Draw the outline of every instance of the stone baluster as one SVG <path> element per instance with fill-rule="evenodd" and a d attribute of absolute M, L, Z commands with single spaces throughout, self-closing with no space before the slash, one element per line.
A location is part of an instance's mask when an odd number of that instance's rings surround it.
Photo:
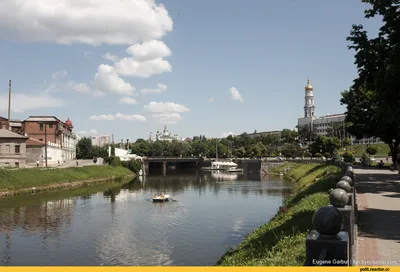
<path fill-rule="evenodd" d="M 312 230 L 306 239 L 306 259 L 305 266 L 349 266 L 349 237 L 347 232 L 342 231 L 344 220 L 343 216 L 339 209 L 333 206 L 326 206 L 318 209 L 314 214 L 312 220 L 315 230 Z M 331 198 L 338 202 L 342 203 L 345 199 L 339 202 L 336 191 Z M 340 192 L 340 198 L 347 197 L 347 193 Z"/>

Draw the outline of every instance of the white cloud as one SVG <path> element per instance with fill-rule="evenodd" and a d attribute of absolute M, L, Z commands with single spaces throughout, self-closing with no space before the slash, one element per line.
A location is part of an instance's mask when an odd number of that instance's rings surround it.
<path fill-rule="evenodd" d="M 97 135 L 98 133 L 96 129 L 92 129 L 88 131 L 79 131 L 78 134 L 85 135 Z"/>
<path fill-rule="evenodd" d="M 105 92 L 99 90 L 95 90 L 94 92 L 93 90 L 92 96 L 95 97 L 104 97 L 106 95 Z"/>
<path fill-rule="evenodd" d="M 77 92 L 82 93 L 91 93 L 91 89 L 89 87 L 86 83 L 76 83 L 72 81 L 70 82 L 68 82 L 67 85 L 69 88 Z"/>
<path fill-rule="evenodd" d="M 94 79 L 94 85 L 99 91 L 111 93 L 116 93 L 122 95 L 133 95 L 136 88 L 130 84 L 126 82 L 118 75 L 113 67 L 102 63 L 99 67 Z"/>
<path fill-rule="evenodd" d="M 212 97 L 210 97 L 209 99 L 208 97 L 208 102 L 211 103 L 215 101 L 216 100 Z"/>
<path fill-rule="evenodd" d="M 52 78 L 56 80 L 64 77 L 68 75 L 67 71 L 65 70 L 62 70 L 52 73 Z M 0 13 L 1 15 L 1 11 Z M 1 22 L 1 18 L 0 20 Z"/>
<path fill-rule="evenodd" d="M 147 120 L 145 116 L 140 115 L 136 114 L 130 115 L 126 115 L 119 113 L 115 114 L 117 115 L 106 114 L 98 115 L 93 115 L 89 117 L 89 120 L 94 120 L 98 121 L 103 120 L 114 120 L 118 119 L 121 120 L 138 121 L 143 122 Z"/>
<path fill-rule="evenodd" d="M 165 72 L 171 72 L 172 68 L 168 61 L 161 58 L 158 58 L 150 60 L 143 61 L 139 61 L 133 58 L 123 58 L 115 63 L 115 67 L 118 74 L 126 76 L 138 77 L 147 78 L 153 75 L 161 74 Z"/>
<path fill-rule="evenodd" d="M 153 117 L 157 119 L 159 123 L 166 124 L 174 124 L 183 119 L 183 117 L 178 113 L 163 113 L 159 114 L 153 114 Z"/>
<path fill-rule="evenodd" d="M 117 56 L 113 55 L 109 52 L 108 52 L 104 54 L 103 57 L 104 59 L 109 60 L 113 62 L 116 62 L 119 58 Z"/>
<path fill-rule="evenodd" d="M 153 113 L 181 113 L 191 111 L 186 106 L 179 104 L 178 104 L 171 102 L 155 102 L 153 101 L 146 105 L 145 108 L 146 109 Z"/>
<path fill-rule="evenodd" d="M 137 102 L 134 98 L 128 97 L 122 97 L 121 99 L 120 97 L 119 103 L 122 104 L 128 104 L 132 105 L 137 104 Z"/>
<path fill-rule="evenodd" d="M 223 136 L 224 138 L 229 136 L 230 135 L 235 136 L 236 134 L 232 132 L 223 132 L 222 134 L 222 138 Z"/>
<path fill-rule="evenodd" d="M 147 120 L 145 116 L 140 115 L 136 114 L 132 115 L 126 115 L 119 113 L 117 113 L 116 116 L 116 118 L 122 120 L 126 120 L 139 121 L 143 122 Z"/>
<path fill-rule="evenodd" d="M 159 123 L 170 124 L 174 124 L 183 119 L 183 117 L 179 114 L 190 111 L 185 105 L 183 105 L 171 102 L 156 102 L 152 101 L 152 102 L 145 106 L 145 109 L 153 113 L 153 117 L 157 119 Z"/>
<path fill-rule="evenodd" d="M 12 95 L 11 111 L 16 112 L 22 112 L 39 109 L 44 108 L 55 108 L 62 107 L 66 105 L 65 101 L 60 99 L 54 98 L 44 94 L 36 95 L 30 95 L 24 94 L 16 93 Z M 8 103 L 8 96 L 0 96 L 0 105 L 4 105 L 3 111 L 6 110 Z"/>
<path fill-rule="evenodd" d="M 134 57 L 136 60 L 141 61 L 146 61 L 161 58 L 170 56 L 172 53 L 170 49 L 166 46 L 164 42 L 156 40 L 151 40 L 153 41 L 149 41 L 139 44 L 135 44 L 126 49 L 126 52 Z"/>
<path fill-rule="evenodd" d="M 150 94 L 154 94 L 163 93 L 167 91 L 168 87 L 167 85 L 163 84 L 157 84 L 158 88 L 145 88 L 140 90 L 140 91 L 143 95 Z"/>
<path fill-rule="evenodd" d="M 89 120 L 94 120 L 98 121 L 101 120 L 115 120 L 115 116 L 113 115 L 107 115 L 103 114 L 101 115 L 93 115 L 89 117 Z"/>
<path fill-rule="evenodd" d="M 231 95 L 231 97 L 233 100 L 237 100 L 241 102 L 245 102 L 244 101 L 239 91 L 234 87 L 231 87 L 229 91 Z"/>
<path fill-rule="evenodd" d="M 139 42 L 162 38 L 167 32 L 172 31 L 173 22 L 166 9 L 162 4 L 156 4 L 155 0 L 104 0 L 100 1 L 90 0 L 60 0 L 56 1 L 42 0 L 20 0 L 18 1 L 1 1 L 0 14 L 0 37 L 6 39 L 43 42 L 47 41 L 65 44 L 80 43 L 93 45 L 108 44 L 134 44 Z"/>

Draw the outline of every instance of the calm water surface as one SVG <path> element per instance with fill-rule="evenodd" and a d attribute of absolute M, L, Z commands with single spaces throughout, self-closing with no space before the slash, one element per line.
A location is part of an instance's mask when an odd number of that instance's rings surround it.
<path fill-rule="evenodd" d="M 235 246 L 253 229 L 267 222 L 276 212 L 290 188 L 288 184 L 276 177 L 262 179 L 233 174 L 201 173 L 148 177 L 143 182 L 137 179 L 127 184 L 107 184 L 65 192 L 38 194 L 34 196 L 24 196 L 0 201 L 0 258 L 3 265 L 214 265 L 230 245 Z M 152 203 L 149 199 L 158 191 L 168 192 L 174 201 L 166 203 Z"/>

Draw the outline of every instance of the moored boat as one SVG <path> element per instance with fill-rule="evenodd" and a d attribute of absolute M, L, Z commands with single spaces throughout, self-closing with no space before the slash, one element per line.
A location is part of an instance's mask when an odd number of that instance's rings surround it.
<path fill-rule="evenodd" d="M 232 167 L 230 168 L 226 171 L 231 172 L 241 172 L 244 170 L 236 167 Z"/>

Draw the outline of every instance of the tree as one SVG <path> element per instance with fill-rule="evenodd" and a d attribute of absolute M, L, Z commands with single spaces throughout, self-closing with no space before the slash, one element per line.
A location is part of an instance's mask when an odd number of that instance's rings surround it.
<path fill-rule="evenodd" d="M 287 129 L 283 129 L 281 133 L 281 138 L 283 143 L 294 143 L 296 140 L 297 136 L 297 132 L 294 130 Z"/>
<path fill-rule="evenodd" d="M 83 137 L 77 142 L 76 147 L 76 158 L 79 159 L 92 159 L 93 157 L 92 148 L 93 150 L 91 138 L 85 137 Z"/>
<path fill-rule="evenodd" d="M 369 39 L 362 25 L 353 25 L 350 35 L 347 39 L 353 44 L 348 47 L 355 50 L 355 61 L 358 71 L 358 76 L 349 90 L 342 93 L 341 103 L 347 106 L 346 121 L 350 123 L 349 132 L 359 138 L 367 136 L 373 136 L 378 137 L 390 146 L 393 161 L 395 164 L 400 140 L 400 94 L 397 89 L 400 84 L 400 23 L 399 0 L 362 0 L 362 2 L 370 4 L 371 7 L 365 11 L 365 17 L 370 18 L 381 15 L 383 23 L 379 31 L 378 37 Z"/>
<path fill-rule="evenodd" d="M 313 141 L 317 136 L 315 128 L 311 126 L 311 124 L 309 125 L 297 126 L 298 133 L 298 137 L 303 141 Z"/>
<path fill-rule="evenodd" d="M 298 153 L 298 149 L 296 145 L 294 144 L 289 143 L 285 143 L 282 147 L 281 152 L 284 157 L 288 157 L 295 158 Z"/>

